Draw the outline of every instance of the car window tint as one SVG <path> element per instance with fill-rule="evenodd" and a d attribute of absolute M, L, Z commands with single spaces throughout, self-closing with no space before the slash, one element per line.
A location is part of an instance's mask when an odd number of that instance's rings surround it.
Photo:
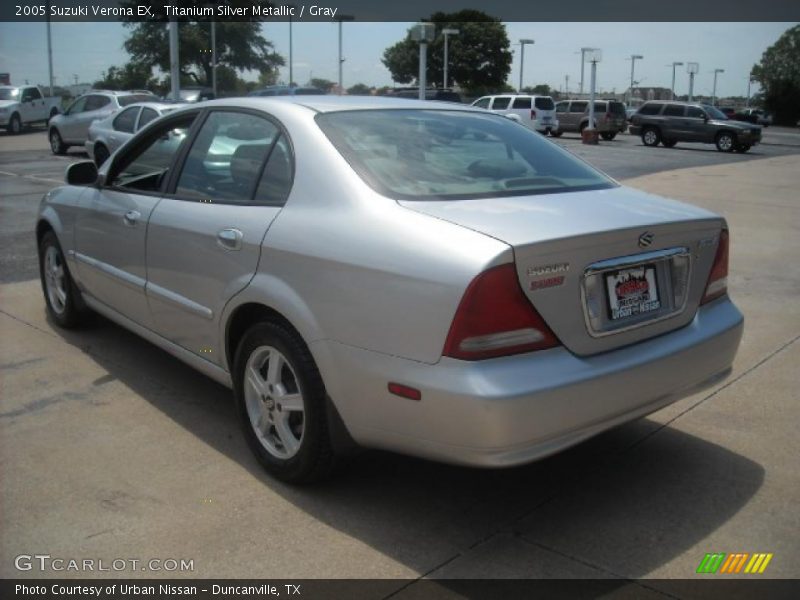
<path fill-rule="evenodd" d="M 281 135 L 270 152 L 268 159 L 257 188 L 254 200 L 258 204 L 274 206 L 283 206 L 290 191 L 292 179 L 292 165 L 290 148 L 285 136 Z"/>
<path fill-rule="evenodd" d="M 157 112 L 153 109 L 147 107 L 143 107 L 141 114 L 139 118 L 138 129 L 142 128 L 148 123 L 154 120 L 159 116 Z"/>
<path fill-rule="evenodd" d="M 279 132 L 277 126 L 265 118 L 237 112 L 216 111 L 209 115 L 195 139 L 179 177 L 176 194 L 184 197 L 241 203 L 250 203 L 269 150 Z"/>
<path fill-rule="evenodd" d="M 176 155 L 185 141 L 189 130 L 196 115 L 187 115 L 180 119 L 157 126 L 145 139 L 142 145 L 136 145 L 133 150 L 116 161 L 110 174 L 109 185 L 113 187 L 118 187 L 146 191 L 158 191 L 168 172 Z"/>
<path fill-rule="evenodd" d="M 571 102 L 570 112 L 579 112 L 581 113 L 585 111 L 589 103 L 584 101 L 577 102 Z"/>
<path fill-rule="evenodd" d="M 517 109 L 531 109 L 532 105 L 530 97 L 516 97 L 513 102 L 512 108 Z"/>
<path fill-rule="evenodd" d="M 95 95 L 90 95 L 87 99 L 85 107 L 85 111 L 89 111 L 96 110 L 102 108 L 110 103 L 110 98 L 105 96 Z"/>
<path fill-rule="evenodd" d="M 139 107 L 133 107 L 124 110 L 115 117 L 112 123 L 114 130 L 129 133 L 133 133 L 137 115 L 140 109 Z"/>
<path fill-rule="evenodd" d="M 489 105 L 491 98 L 481 98 L 474 103 L 474 106 L 486 109 L 490 106 Z"/>
<path fill-rule="evenodd" d="M 378 192 L 390 197 L 418 201 L 430 200 L 485 199 L 501 196 L 519 196 L 614 187 L 613 182 L 590 166 L 531 130 L 501 116 L 478 112 L 410 109 L 376 110 L 331 112 L 318 114 L 315 119 L 329 139 L 364 181 Z"/>
<path fill-rule="evenodd" d="M 511 100 L 511 97 L 496 97 L 492 105 L 492 110 L 500 110 L 507 109 Z"/>
<path fill-rule="evenodd" d="M 79 98 L 67 109 L 67 113 L 71 115 L 78 114 L 85 111 L 85 107 L 88 97 L 89 96 L 84 96 Z"/>
<path fill-rule="evenodd" d="M 620 102 L 609 102 L 609 112 L 615 115 L 621 116 L 625 116 L 625 105 Z"/>
<path fill-rule="evenodd" d="M 535 108 L 542 110 L 553 110 L 554 106 L 554 102 L 553 102 L 552 98 L 544 96 L 546 97 L 536 97 L 535 102 Z"/>
<path fill-rule="evenodd" d="M 692 118 L 704 118 L 705 114 L 703 110 L 698 107 L 693 106 L 689 106 L 687 110 L 687 117 Z"/>
<path fill-rule="evenodd" d="M 684 115 L 684 105 L 666 105 L 663 114 L 664 116 L 681 117 Z"/>
<path fill-rule="evenodd" d="M 38 89 L 34 87 L 35 88 L 27 88 L 24 93 L 22 101 L 32 101 L 41 99 L 42 97 Z"/>
<path fill-rule="evenodd" d="M 639 109 L 638 113 L 641 115 L 656 115 L 660 113 L 663 104 L 657 103 L 646 103 Z"/>
<path fill-rule="evenodd" d="M 594 107 L 595 114 L 596 113 L 605 113 L 607 110 L 607 103 L 605 102 L 595 102 Z"/>
<path fill-rule="evenodd" d="M 569 102 L 559 102 L 556 106 L 556 112 L 559 113 L 564 113 L 568 112 L 569 104 Z"/>

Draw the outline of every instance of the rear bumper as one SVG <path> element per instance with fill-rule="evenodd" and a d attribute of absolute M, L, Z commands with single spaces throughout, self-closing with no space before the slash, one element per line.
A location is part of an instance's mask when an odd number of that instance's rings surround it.
<path fill-rule="evenodd" d="M 559 120 L 553 119 L 549 122 L 545 122 L 541 120 L 538 119 L 530 121 L 530 127 L 538 132 L 545 132 L 553 130 L 558 130 L 559 126 Z"/>
<path fill-rule="evenodd" d="M 329 342 L 319 342 L 311 346 L 331 395 L 353 438 L 360 444 L 458 464 L 488 467 L 519 465 L 552 454 L 624 422 L 642 417 L 724 378 L 729 372 L 743 332 L 743 317 L 727 297 L 700 308 L 693 321 L 684 328 L 631 346 L 590 357 L 579 357 L 562 348 L 485 361 L 468 362 L 444 358 L 434 366 Z M 387 383 L 391 381 L 415 387 L 423 393 L 419 402 L 388 394 Z"/>

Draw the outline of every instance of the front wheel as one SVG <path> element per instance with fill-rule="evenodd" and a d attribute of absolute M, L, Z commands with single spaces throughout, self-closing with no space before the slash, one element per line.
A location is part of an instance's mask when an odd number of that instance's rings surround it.
<path fill-rule="evenodd" d="M 717 149 L 721 152 L 732 152 L 735 148 L 737 144 L 736 139 L 734 134 L 729 132 L 720 132 L 716 137 L 715 142 Z"/>
<path fill-rule="evenodd" d="M 15 113 L 11 117 L 10 122 L 9 120 L 8 130 L 12 135 L 16 135 L 20 133 L 22 129 L 22 123 L 19 115 Z"/>
<path fill-rule="evenodd" d="M 605 132 L 601 133 L 602 140 L 603 139 L 607 141 L 611 141 L 616 137 L 616 133 L 610 132 Z"/>
<path fill-rule="evenodd" d="M 563 133 L 563 131 L 559 130 L 551 130 L 550 133 L 551 136 L 556 138 L 561 136 Z"/>
<path fill-rule="evenodd" d="M 644 145 L 653 147 L 658 145 L 661 140 L 658 130 L 652 127 L 647 127 L 642 133 L 641 137 Z"/>
<path fill-rule="evenodd" d="M 278 479 L 294 483 L 307 483 L 325 478 L 333 467 L 334 456 L 328 428 L 325 386 L 306 344 L 292 329 L 280 322 L 269 321 L 257 324 L 247 331 L 239 345 L 234 362 L 234 391 L 241 423 L 248 443 L 263 467 Z"/>
<path fill-rule="evenodd" d="M 67 148 L 62 139 L 57 129 L 54 128 L 50 130 L 49 136 L 50 144 L 52 153 L 56 155 L 61 155 L 65 153 Z"/>
<path fill-rule="evenodd" d="M 40 278 L 44 294 L 47 311 L 51 318 L 60 326 L 66 328 L 72 328 L 81 324 L 87 315 L 88 311 L 76 286 L 72 279 L 61 248 L 55 235 L 52 231 L 48 231 L 42 238 L 39 249 Z"/>

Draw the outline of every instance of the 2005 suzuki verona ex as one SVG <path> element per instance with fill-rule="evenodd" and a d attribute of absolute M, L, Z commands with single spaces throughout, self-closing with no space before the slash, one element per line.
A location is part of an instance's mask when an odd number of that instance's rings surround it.
<path fill-rule="evenodd" d="M 283 480 L 318 480 L 350 446 L 376 447 L 458 464 L 494 467 L 517 465 L 554 453 L 611 427 L 652 412 L 727 375 L 742 336 L 743 317 L 727 296 L 728 230 L 724 219 L 705 210 L 625 188 L 538 134 L 502 116 L 451 104 L 395 99 L 314 97 L 222 99 L 180 109 L 149 124 L 97 169 L 91 161 L 68 167 L 67 185 L 50 191 L 42 201 L 36 228 L 46 309 L 59 326 L 74 327 L 90 309 L 128 328 L 233 389 L 247 441 L 267 470 Z"/>

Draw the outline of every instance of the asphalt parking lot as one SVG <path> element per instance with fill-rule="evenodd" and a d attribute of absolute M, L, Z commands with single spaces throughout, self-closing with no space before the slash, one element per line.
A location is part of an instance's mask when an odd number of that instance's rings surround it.
<path fill-rule="evenodd" d="M 334 481 L 312 488 L 292 488 L 264 475 L 241 438 L 229 392 L 139 338 L 100 318 L 85 331 L 64 332 L 46 320 L 37 272 L 32 227 L 40 195 L 61 181 L 66 163 L 83 157 L 75 148 L 67 158 L 51 156 L 42 131 L 11 138 L 0 133 L 0 461 L 2 467 L 0 577 L 66 575 L 15 571 L 12 561 L 17 554 L 43 552 L 59 557 L 193 558 L 195 577 L 513 578 L 546 577 L 651 579 L 638 595 L 658 595 L 662 578 L 692 578 L 704 554 L 714 552 L 773 552 L 765 577 L 800 578 L 800 478 L 799 393 L 800 329 L 800 132 L 770 127 L 763 144 L 745 155 L 719 153 L 711 146 L 646 147 L 628 134 L 590 148 L 568 134 L 557 141 L 628 185 L 710 208 L 730 220 L 732 253 L 729 289 L 746 318 L 745 336 L 730 379 L 641 420 L 610 431 L 568 451 L 523 468 L 487 471 L 451 467 L 379 452 L 362 453 Z M 395 597 L 413 597 L 413 584 Z"/>

